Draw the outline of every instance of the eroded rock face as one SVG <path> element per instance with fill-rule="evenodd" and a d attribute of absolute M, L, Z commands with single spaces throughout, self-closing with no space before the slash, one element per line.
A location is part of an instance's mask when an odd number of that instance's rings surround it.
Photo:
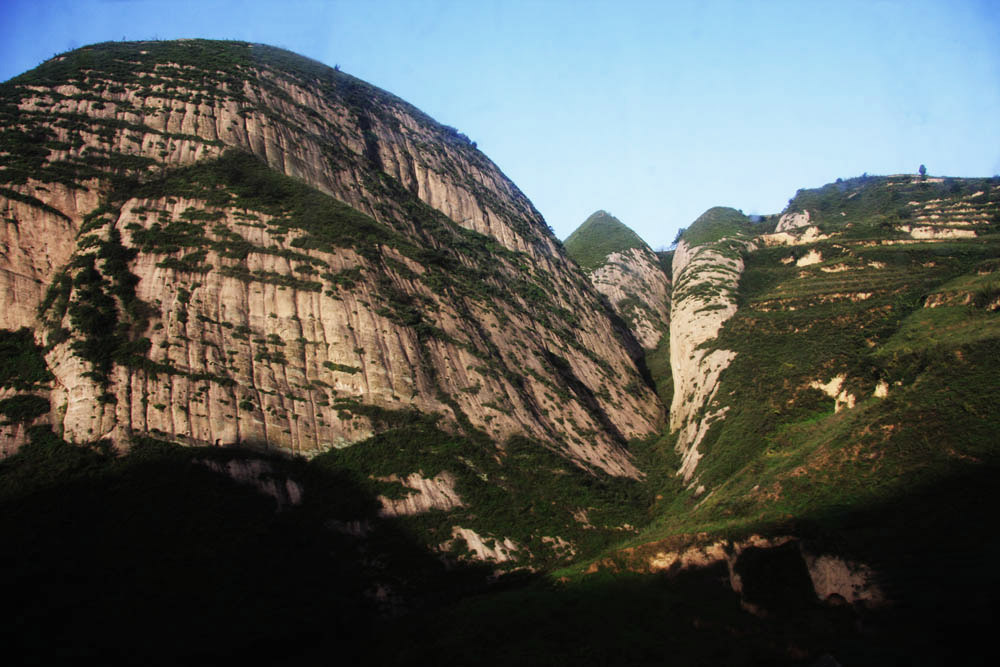
<path fill-rule="evenodd" d="M 97 194 L 86 190 L 76 190 L 57 183 L 28 182 L 18 190 L 30 196 L 51 201 L 52 212 L 5 196 L 0 191 L 0 297 L 0 328 L 14 330 L 35 324 L 38 306 L 55 273 L 69 261 L 76 247 L 76 236 L 84 215 L 98 206 Z"/>
<path fill-rule="evenodd" d="M 473 530 L 455 525 L 452 530 L 452 540 L 442 546 L 442 550 L 447 551 L 454 548 L 457 541 L 464 544 L 467 550 L 467 557 L 473 560 L 498 564 L 516 560 L 521 547 L 509 538 L 500 538 L 484 537 Z"/>
<path fill-rule="evenodd" d="M 71 67 L 73 53 L 4 86 L 7 98 L 17 97 L 17 116 L 5 116 L 9 129 L 40 140 L 46 153 L 14 171 L 0 194 L 0 240 L 7 249 L 0 260 L 0 316 L 6 329 L 34 325 L 53 373 L 52 420 L 68 440 L 85 441 L 107 436 L 122 448 L 136 432 L 194 444 L 245 443 L 309 455 L 367 438 L 401 410 L 439 413 L 455 427 L 479 429 L 499 439 L 521 433 L 548 441 L 583 467 L 633 477 L 641 475 L 620 443 L 655 432 L 663 410 L 645 386 L 597 295 L 570 263 L 529 201 L 468 139 L 403 102 L 354 78 L 268 47 L 195 42 L 185 45 L 123 45 L 116 75 L 94 67 Z M 301 213 L 302 185 L 333 198 L 314 211 L 329 210 L 335 200 L 351 207 L 323 228 L 310 223 L 318 213 Z M 276 181 L 242 162 L 234 181 L 232 150 L 247 152 L 295 181 Z M 209 179 L 186 166 L 231 160 Z M 113 305 L 87 321 L 86 304 Z M 101 327 L 119 337 L 100 350 Z M 639 392 L 621 391 L 632 379 Z"/>
<path fill-rule="evenodd" d="M 646 247 L 629 249 L 609 255 L 604 264 L 590 273 L 590 279 L 595 288 L 607 298 L 620 317 L 627 323 L 637 340 L 644 349 L 655 349 L 663 336 L 669 329 L 670 315 L 670 280 L 660 267 L 656 255 Z"/>
<path fill-rule="evenodd" d="M 806 227 L 794 227 L 787 231 L 779 231 L 769 234 L 763 234 L 759 237 L 764 246 L 789 246 L 804 245 L 813 243 L 830 238 L 829 235 L 822 234 L 817 226 L 808 226 Z"/>
<path fill-rule="evenodd" d="M 784 214 L 780 217 L 775 229 L 776 232 L 789 232 L 804 227 L 810 226 L 810 212 L 807 210 L 799 212 L 789 212 Z"/>
<path fill-rule="evenodd" d="M 380 495 L 378 499 L 382 506 L 379 516 L 386 517 L 411 516 L 428 512 L 432 510 L 448 510 L 465 505 L 455 488 L 456 479 L 450 473 L 442 472 L 432 478 L 425 478 L 417 473 L 412 473 L 404 478 L 394 475 L 379 479 L 382 481 L 397 482 L 413 492 L 401 498 L 390 498 Z"/>
<path fill-rule="evenodd" d="M 710 350 L 701 346 L 716 338 L 722 326 L 736 311 L 735 293 L 744 264 L 740 252 L 753 246 L 749 242 L 725 239 L 714 243 L 691 247 L 683 240 L 678 244 L 673 261 L 673 293 L 670 332 L 670 355 L 674 386 L 673 400 L 670 411 L 670 429 L 679 432 L 676 447 L 683 457 L 679 473 L 687 481 L 691 480 L 701 456 L 698 447 L 713 422 L 723 417 L 728 408 L 713 409 L 713 400 L 718 388 L 719 377 L 735 356 L 734 352 L 721 349 Z"/>
<path fill-rule="evenodd" d="M 836 554 L 817 550 L 793 536 L 771 536 L 751 535 L 745 539 L 736 541 L 725 540 L 687 545 L 669 544 L 679 538 L 629 548 L 617 553 L 616 557 L 595 563 L 587 572 L 592 573 L 605 568 L 617 568 L 622 561 L 632 571 L 675 575 L 724 567 L 729 587 L 740 596 L 743 608 L 756 614 L 794 613 L 818 602 L 847 603 L 869 607 L 878 607 L 890 602 L 878 583 L 878 575 L 868 566 Z"/>

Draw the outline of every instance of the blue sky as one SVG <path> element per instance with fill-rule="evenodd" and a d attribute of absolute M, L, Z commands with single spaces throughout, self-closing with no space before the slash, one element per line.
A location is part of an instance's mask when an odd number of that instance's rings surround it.
<path fill-rule="evenodd" d="M 274 44 L 320 60 L 386 89 L 468 135 L 527 194 L 562 239 L 596 209 L 609 210 L 655 247 L 670 244 L 677 231 L 713 205 L 729 205 L 751 213 L 778 213 L 799 187 L 815 187 L 844 176 L 914 172 L 922 162 L 934 175 L 987 176 L 1000 173 L 1000 3 L 991 0 L 780 2 L 409 0 L 243 2 L 199 0 L 0 0 L 0 80 L 5 80 L 62 51 L 99 41 L 189 37 L 229 38 Z"/>

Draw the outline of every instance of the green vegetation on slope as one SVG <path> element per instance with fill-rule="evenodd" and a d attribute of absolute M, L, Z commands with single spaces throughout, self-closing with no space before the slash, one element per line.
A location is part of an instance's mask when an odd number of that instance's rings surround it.
<path fill-rule="evenodd" d="M 0 329 L 0 388 L 11 388 L 19 390 L 30 390 L 51 380 L 52 376 L 48 369 L 40 347 L 36 345 L 32 332 L 25 327 L 16 331 Z"/>
<path fill-rule="evenodd" d="M 837 553 L 873 567 L 876 582 L 896 605 L 863 621 L 879 628 L 862 640 L 842 634 L 827 650 L 845 664 L 880 664 L 897 661 L 930 665 L 948 661 L 955 646 L 968 646 L 969 656 L 986 645 L 992 596 L 1000 583 L 994 565 L 1000 546 L 995 534 L 981 529 L 993 519 L 994 478 L 1000 469 L 1000 414 L 993 407 L 1000 392 L 1000 277 L 997 186 L 985 179 L 922 184 L 897 178 L 866 181 L 863 191 L 847 192 L 844 217 L 834 205 L 819 225 L 834 238 L 805 246 L 763 248 L 743 254 L 746 265 L 738 294 L 739 308 L 710 347 L 735 351 L 710 411 L 726 407 L 725 418 L 712 425 L 699 449 L 703 453 L 694 484 L 681 490 L 660 476 L 649 480 L 663 489 L 652 523 L 600 562 L 611 568 L 635 566 L 624 547 L 643 545 L 671 550 L 671 540 L 710 541 L 758 534 L 798 536 L 816 550 Z M 898 223 L 974 229 L 976 238 L 919 241 L 893 228 Z M 812 385 L 844 375 L 843 390 L 853 396 L 855 404 L 835 410 L 835 400 Z M 838 186 L 800 192 L 800 202 L 816 195 L 841 197 Z M 820 262 L 797 267 L 794 261 L 811 252 Z M 901 198 L 911 215 L 907 218 L 894 208 Z M 586 565 L 581 563 L 566 573 L 577 579 Z M 823 200 L 813 197 L 808 210 Z"/>
<path fill-rule="evenodd" d="M 646 243 L 634 232 L 610 214 L 602 210 L 588 217 L 564 242 L 565 251 L 580 267 L 589 272 L 603 265 L 607 257 L 613 253 L 622 252 L 629 249 L 646 247 Z"/>
<path fill-rule="evenodd" d="M 924 207 L 931 206 L 939 217 L 923 220 L 922 224 L 945 224 L 956 221 L 986 232 L 991 221 L 995 223 L 997 196 L 995 190 L 1000 183 L 998 178 L 969 179 L 951 178 L 925 180 L 912 176 L 865 176 L 830 183 L 820 188 L 799 190 L 789 202 L 788 212 L 810 211 L 813 222 L 818 223 L 824 232 L 839 231 L 850 237 L 892 236 L 891 225 L 920 223 Z M 978 217 L 970 216 L 970 211 L 990 210 L 991 216 Z"/>
<path fill-rule="evenodd" d="M 396 482 L 377 481 L 393 474 L 402 479 L 415 472 L 427 479 L 447 471 L 456 481 L 455 489 L 465 506 L 447 511 L 437 511 L 399 519 L 400 524 L 411 527 L 414 535 L 430 549 L 450 540 L 454 526 L 472 529 L 490 540 L 512 539 L 518 546 L 518 557 L 536 565 L 554 566 L 565 563 L 571 554 L 593 554 L 613 543 L 628 526 L 645 522 L 646 486 L 639 482 L 584 472 L 538 442 L 516 436 L 498 444 L 481 434 L 465 435 L 450 434 L 436 426 L 436 418 L 412 414 L 406 423 L 348 448 L 332 450 L 313 459 L 313 464 L 343 473 L 349 471 L 356 484 L 372 493 L 393 497 L 410 492 Z M 571 552 L 553 544 L 556 537 L 573 545 Z M 501 566 L 507 569 L 518 564 L 512 562 Z"/>
<path fill-rule="evenodd" d="M 854 247 L 846 254 L 832 242 L 816 245 L 832 264 L 854 266 L 854 270 L 825 273 L 821 264 L 805 270 L 778 261 L 791 251 L 781 247 L 751 252 L 741 284 L 741 308 L 725 326 L 714 346 L 738 353 L 723 377 L 718 395 L 730 411 L 709 431 L 701 448 L 705 455 L 698 469 L 698 480 L 713 492 L 693 513 L 681 505 L 663 519 L 683 530 L 705 530 L 708 526 L 761 525 L 785 517 L 802 518 L 840 508 L 862 506 L 904 491 L 921 469 L 931 475 L 948 473 L 949 466 L 936 464 L 954 456 L 993 457 L 991 439 L 975 435 L 1000 429 L 985 407 L 996 396 L 1000 315 L 972 306 L 922 308 L 924 295 L 971 270 L 985 258 L 1000 254 L 1000 246 L 994 241 L 882 247 Z M 924 435 L 915 440 L 903 424 L 928 422 L 925 410 L 938 415 L 935 419 L 958 420 L 937 434 L 938 454 L 926 449 Z M 834 413 L 834 400 L 810 384 L 826 383 L 839 373 L 845 376 L 844 389 L 857 397 L 857 407 Z M 879 382 L 888 385 L 889 400 L 871 398 Z M 887 446 L 894 455 L 888 458 L 882 450 Z"/>
<path fill-rule="evenodd" d="M 642 539 L 689 531 L 748 531 L 815 520 L 822 523 L 847 512 L 896 499 L 911 485 L 939 483 L 971 460 L 997 463 L 993 434 L 1000 431 L 995 415 L 986 408 L 998 393 L 1000 318 L 997 308 L 1000 236 L 990 223 L 998 209 L 997 184 L 989 179 L 949 179 L 932 184 L 908 177 L 865 177 L 798 192 L 787 210 L 819 212 L 819 224 L 834 237 L 805 246 L 760 248 L 746 254 L 738 297 L 739 309 L 710 346 L 737 352 L 724 374 L 712 411 L 726 406 L 726 416 L 711 427 L 699 449 L 704 454 L 697 470 L 697 483 L 709 491 L 704 498 L 689 490 L 679 495 Z M 974 225 L 977 238 L 919 241 L 896 230 L 902 201 L 913 224 Z M 857 407 L 834 411 L 834 399 L 815 387 L 843 375 L 843 390 L 853 396 Z M 820 262 L 798 267 L 795 261 L 809 253 Z M 875 391 L 888 392 L 888 398 L 874 398 Z"/>
<path fill-rule="evenodd" d="M 703 245 L 717 241 L 725 237 L 734 237 L 741 236 L 753 231 L 753 223 L 740 211 L 726 207 L 713 207 L 705 212 L 680 234 L 681 239 L 691 246 Z"/>
<path fill-rule="evenodd" d="M 276 172 L 255 156 L 236 150 L 229 150 L 216 159 L 169 171 L 157 178 L 120 188 L 111 198 L 156 198 L 179 197 L 202 199 L 205 209 L 191 211 L 184 220 L 170 222 L 165 226 L 155 221 L 149 229 L 137 229 L 133 237 L 142 252 L 174 253 L 183 247 L 203 248 L 209 247 L 233 257 L 244 258 L 249 251 L 259 251 L 241 238 L 228 234 L 213 243 L 208 240 L 209 223 L 222 217 L 226 208 L 262 213 L 274 217 L 270 223 L 274 234 L 281 235 L 292 229 L 305 231 L 306 235 L 295 239 L 291 245 L 307 250 L 314 249 L 331 252 L 338 248 L 355 248 L 362 254 L 373 256 L 379 244 L 398 245 L 401 241 L 399 234 L 368 216 L 296 180 Z M 243 252 L 238 252 L 233 243 L 243 242 Z"/>

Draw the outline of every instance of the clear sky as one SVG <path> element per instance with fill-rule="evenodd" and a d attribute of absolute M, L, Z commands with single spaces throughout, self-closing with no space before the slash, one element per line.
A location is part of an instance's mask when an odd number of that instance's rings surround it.
<path fill-rule="evenodd" d="M 922 162 L 933 175 L 988 176 L 1000 173 L 1000 0 L 683 1 L 599 0 L 288 0 L 271 2 L 191 0 L 0 0 L 0 80 L 5 80 L 65 50 L 100 41 L 190 37 L 227 38 L 274 44 L 314 58 L 390 91 L 468 135 L 527 194 L 562 239 L 596 209 L 607 209 L 656 247 L 670 244 L 677 231 L 713 205 L 729 205 L 751 213 L 778 213 L 799 187 L 816 187 L 844 176 L 914 172 Z"/>

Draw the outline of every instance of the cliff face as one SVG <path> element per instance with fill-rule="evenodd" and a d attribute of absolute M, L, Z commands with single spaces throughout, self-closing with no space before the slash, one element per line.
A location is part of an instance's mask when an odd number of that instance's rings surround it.
<path fill-rule="evenodd" d="M 670 321 L 670 281 L 661 268 L 655 254 L 648 248 L 635 248 L 613 253 L 606 258 L 605 264 L 591 272 L 590 279 L 595 288 L 608 299 L 614 309 L 627 324 L 641 346 L 648 350 L 655 349 L 666 332 Z"/>
<path fill-rule="evenodd" d="M 364 439 L 410 410 L 441 413 L 456 427 L 481 431 L 500 440 L 521 433 L 548 443 L 586 468 L 627 476 L 640 474 L 620 443 L 656 431 L 662 408 L 645 385 L 594 291 L 568 261 L 527 199 L 466 138 L 383 91 L 306 59 L 260 45 L 192 41 L 98 45 L 67 54 L 3 85 L 0 209 L 2 328 L 34 327 L 52 372 L 50 420 L 72 441 L 108 437 L 122 447 L 133 434 L 149 434 L 193 444 L 255 443 L 308 454 Z"/>
<path fill-rule="evenodd" d="M 721 374 L 734 358 L 735 353 L 725 349 L 709 349 L 705 345 L 714 342 L 722 326 L 737 310 L 736 297 L 739 280 L 744 264 L 741 254 L 754 247 L 750 243 L 730 237 L 691 247 L 684 239 L 679 242 L 673 258 L 673 303 L 670 330 L 670 365 L 673 377 L 674 391 L 670 412 L 670 429 L 678 432 L 676 448 L 683 458 L 679 472 L 686 482 L 690 480 L 702 455 L 698 446 L 712 424 L 723 417 L 728 409 L 714 402 Z"/>

